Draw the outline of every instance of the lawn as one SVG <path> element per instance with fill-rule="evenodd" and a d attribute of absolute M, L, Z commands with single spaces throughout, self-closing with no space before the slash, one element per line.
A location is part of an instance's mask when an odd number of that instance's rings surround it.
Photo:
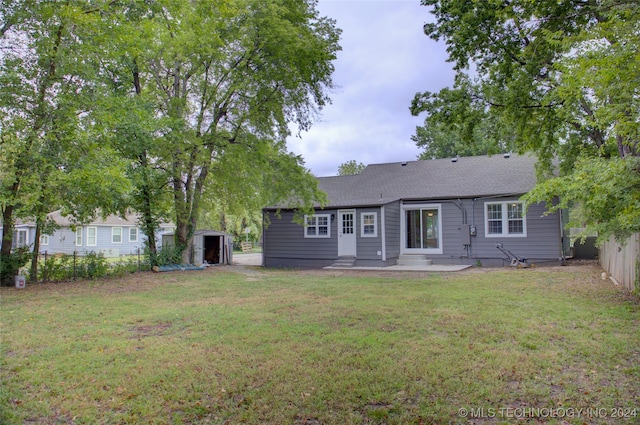
<path fill-rule="evenodd" d="M 0 403 L 1 424 L 425 424 L 635 424 L 640 422 L 640 303 L 611 283 L 600 279 L 600 270 L 589 265 L 525 269 L 479 269 L 449 274 L 273 270 L 245 267 L 213 267 L 203 271 L 134 274 L 117 280 L 31 285 L 23 290 L 2 287 L 0 317 L 2 344 Z"/>

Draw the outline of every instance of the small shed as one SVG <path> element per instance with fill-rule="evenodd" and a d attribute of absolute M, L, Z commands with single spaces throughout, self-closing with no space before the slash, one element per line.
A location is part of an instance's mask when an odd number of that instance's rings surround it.
<path fill-rule="evenodd" d="M 204 264 L 214 265 L 219 264 L 224 264 L 228 265 L 232 264 L 233 242 L 233 235 L 223 232 L 212 230 L 199 230 L 194 233 L 193 242 L 191 263 L 199 265 Z M 167 233 L 162 235 L 162 248 L 174 246 L 174 233 Z"/>

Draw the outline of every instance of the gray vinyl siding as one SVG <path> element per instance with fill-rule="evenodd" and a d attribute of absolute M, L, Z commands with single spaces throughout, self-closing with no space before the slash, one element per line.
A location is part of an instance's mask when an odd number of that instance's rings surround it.
<path fill-rule="evenodd" d="M 436 263 L 466 263 L 468 259 L 468 255 L 467 250 L 463 244 L 462 234 L 464 221 L 464 215 L 463 210 L 458 206 L 462 201 L 443 200 L 431 201 L 426 201 L 414 202 L 420 204 L 428 203 L 429 204 L 441 206 L 441 215 L 442 233 L 440 236 L 440 242 L 442 245 L 442 254 L 427 254 L 426 257 L 433 260 Z M 401 249 L 400 244 L 402 239 L 398 239 L 398 248 Z M 404 202 L 405 207 L 413 202 Z M 400 226 L 398 221 L 398 236 L 400 233 Z M 403 219 L 402 218 L 399 211 L 399 220 Z M 464 209 L 464 202 L 462 204 Z"/>
<path fill-rule="evenodd" d="M 379 264 L 382 259 L 382 241 L 381 220 L 381 211 L 379 207 L 372 207 L 370 208 L 362 208 L 356 209 L 356 264 L 359 265 Z M 374 237 L 363 237 L 362 232 L 362 213 L 375 213 L 376 217 L 377 235 Z"/>
<path fill-rule="evenodd" d="M 441 238 L 443 250 L 442 254 L 428 254 L 427 258 L 432 259 L 434 263 L 449 264 L 469 264 L 474 265 L 478 263 L 488 266 L 497 266 L 508 265 L 507 256 L 497 249 L 497 244 L 502 243 L 504 247 L 519 257 L 527 259 L 529 263 L 558 261 L 561 254 L 561 238 L 559 214 L 544 215 L 546 208 L 543 204 L 529 205 L 526 216 L 527 237 L 485 237 L 485 202 L 519 201 L 519 197 L 498 197 L 486 199 L 473 199 L 425 201 L 419 203 L 429 203 L 441 205 L 442 217 L 442 233 Z M 469 236 L 470 245 L 465 245 L 466 235 L 470 225 L 476 227 L 476 236 Z M 390 228 L 396 222 L 389 218 L 387 225 L 389 232 L 394 232 Z M 400 221 L 403 217 L 398 217 L 398 229 L 396 234 L 400 234 Z"/>
<path fill-rule="evenodd" d="M 131 226 L 116 226 L 122 229 L 121 243 L 117 243 L 112 242 L 112 232 L 113 226 L 82 226 L 82 245 L 76 245 L 76 233 L 70 227 L 64 227 L 57 230 L 53 235 L 49 236 L 49 244 L 40 246 L 40 252 L 72 254 L 74 251 L 81 255 L 91 252 L 101 253 L 106 257 L 116 257 L 124 255 L 136 254 L 139 249 L 143 250 L 145 238 L 143 233 L 138 229 L 138 240 L 132 243 L 129 239 L 129 233 Z M 92 227 L 96 229 L 96 241 L 95 245 L 88 245 L 88 227 Z"/>
<path fill-rule="evenodd" d="M 559 260 L 562 251 L 560 218 L 558 213 L 544 215 L 546 208 L 544 204 L 529 205 L 526 215 L 527 237 L 485 237 L 485 228 L 486 224 L 484 214 L 485 202 L 510 200 L 507 198 L 500 198 L 498 199 L 485 199 L 476 203 L 474 210 L 478 236 L 472 239 L 472 254 L 484 265 L 509 265 L 508 261 L 502 261 L 508 257 L 495 247 L 501 242 L 504 247 L 519 257 L 526 258 L 529 263 L 542 262 L 554 262 Z M 512 201 L 518 198 L 511 198 Z"/>
<path fill-rule="evenodd" d="M 268 224 L 264 230 L 263 243 L 263 259 L 266 267 L 283 268 L 318 268 L 331 265 L 337 257 L 337 217 L 330 221 L 330 238 L 304 238 L 304 226 L 293 221 L 294 215 L 293 211 L 281 211 L 279 219 L 273 211 L 265 211 L 265 219 Z M 336 210 L 321 210 L 316 214 L 327 214 L 336 216 Z"/>
<path fill-rule="evenodd" d="M 136 243 L 129 240 L 129 233 L 131 226 L 115 226 L 122 228 L 122 242 L 118 243 L 112 243 L 112 226 L 96 225 L 98 226 L 82 226 L 82 233 L 83 236 L 81 245 L 76 245 L 76 232 L 69 227 L 63 227 L 56 230 L 53 234 L 49 236 L 49 243 L 46 245 L 40 245 L 40 252 L 50 254 L 65 254 L 70 255 L 75 252 L 81 255 L 91 252 L 101 253 L 106 257 L 115 257 L 119 256 L 137 254 L 138 250 L 144 250 L 146 237 L 142 231 L 138 228 L 138 238 Z M 96 245 L 88 245 L 87 240 L 87 227 L 95 227 L 97 236 Z M 159 231 L 155 238 L 160 245 L 162 231 Z"/>
<path fill-rule="evenodd" d="M 49 235 L 49 244 L 45 245 L 40 244 L 40 252 L 43 253 L 45 252 L 49 254 L 70 254 L 82 247 L 76 247 L 75 242 L 75 232 L 68 227 L 63 227 L 58 229 L 51 235 Z"/>
<path fill-rule="evenodd" d="M 400 201 L 395 201 L 384 206 L 385 216 L 385 228 L 386 250 L 387 263 L 391 265 L 395 264 L 400 254 Z"/>
<path fill-rule="evenodd" d="M 485 237 L 485 202 L 519 201 L 517 196 L 476 199 L 414 201 L 418 204 L 426 203 L 440 205 L 442 230 L 441 239 L 443 253 L 426 255 L 436 264 L 481 264 L 487 266 L 510 265 L 506 255 L 495 247 L 500 243 L 517 256 L 528 259 L 529 263 L 558 261 L 561 254 L 561 238 L 559 214 L 544 215 L 546 207 L 542 204 L 530 205 L 526 215 L 526 237 Z M 270 224 L 265 228 L 263 252 L 265 267 L 317 268 L 331 265 L 337 257 L 337 218 L 330 222 L 330 238 L 304 238 L 304 226 L 293 222 L 293 211 L 283 211 L 280 218 L 266 211 Z M 387 203 L 384 208 L 374 207 L 353 208 L 356 212 L 356 266 L 383 266 L 395 264 L 402 250 L 401 224 L 402 216 L 401 202 Z M 378 233 L 376 237 L 363 238 L 361 232 L 362 212 L 377 212 Z M 466 236 L 470 226 L 476 226 L 476 236 Z M 318 211 L 319 214 L 337 214 L 337 209 Z M 386 261 L 382 260 L 383 236 L 385 241 Z"/>

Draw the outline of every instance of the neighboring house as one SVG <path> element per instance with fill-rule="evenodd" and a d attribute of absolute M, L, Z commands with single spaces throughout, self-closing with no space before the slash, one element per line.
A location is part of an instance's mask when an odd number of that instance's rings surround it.
<path fill-rule="evenodd" d="M 529 263 L 558 262 L 564 259 L 562 221 L 561 213 L 545 215 L 546 207 L 542 204 L 529 205 L 526 212 L 520 197 L 536 185 L 535 157 L 514 155 L 496 155 L 369 165 L 358 175 L 318 178 L 319 188 L 328 194 L 328 203 L 323 209 L 317 208 L 314 215 L 304 216 L 304 225 L 293 222 L 294 211 L 285 207 L 268 207 L 263 210 L 266 223 L 263 238 L 263 264 L 267 267 L 321 267 L 339 264 L 362 266 L 385 266 L 405 263 L 412 264 L 417 258 L 440 264 L 500 265 L 509 264 L 508 257 L 496 247 L 500 244 L 516 256 L 527 259 Z"/>
<path fill-rule="evenodd" d="M 137 253 L 138 249 L 144 249 L 146 237 L 138 225 L 138 216 L 131 214 L 124 218 L 114 215 L 110 215 L 105 219 L 99 218 L 89 223 L 81 224 L 61 215 L 59 210 L 48 214 L 48 218 L 57 223 L 59 227 L 52 235 L 41 235 L 40 240 L 40 252 L 50 254 L 72 254 L 76 252 L 82 255 L 88 252 L 102 253 L 106 257 L 115 257 Z M 32 246 L 34 241 L 36 228 L 35 223 L 16 222 L 13 241 L 13 247 Z M 174 226 L 170 224 L 162 224 L 156 236 L 157 246 L 160 247 L 162 243 L 162 234 L 174 231 Z"/>

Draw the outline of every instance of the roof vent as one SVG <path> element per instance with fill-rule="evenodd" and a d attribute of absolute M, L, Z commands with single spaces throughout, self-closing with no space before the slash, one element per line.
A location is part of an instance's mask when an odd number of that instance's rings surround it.
<path fill-rule="evenodd" d="M 454 163 L 458 161 L 458 156 L 451 158 L 451 162 L 452 162 Z"/>
<path fill-rule="evenodd" d="M 406 162 L 403 162 L 402 161 L 401 166 L 405 167 L 408 163 L 409 162 L 404 161 Z"/>
<path fill-rule="evenodd" d="M 503 156 L 505 158 L 510 158 L 511 154 L 509 151 L 508 153 L 504 153 Z"/>

